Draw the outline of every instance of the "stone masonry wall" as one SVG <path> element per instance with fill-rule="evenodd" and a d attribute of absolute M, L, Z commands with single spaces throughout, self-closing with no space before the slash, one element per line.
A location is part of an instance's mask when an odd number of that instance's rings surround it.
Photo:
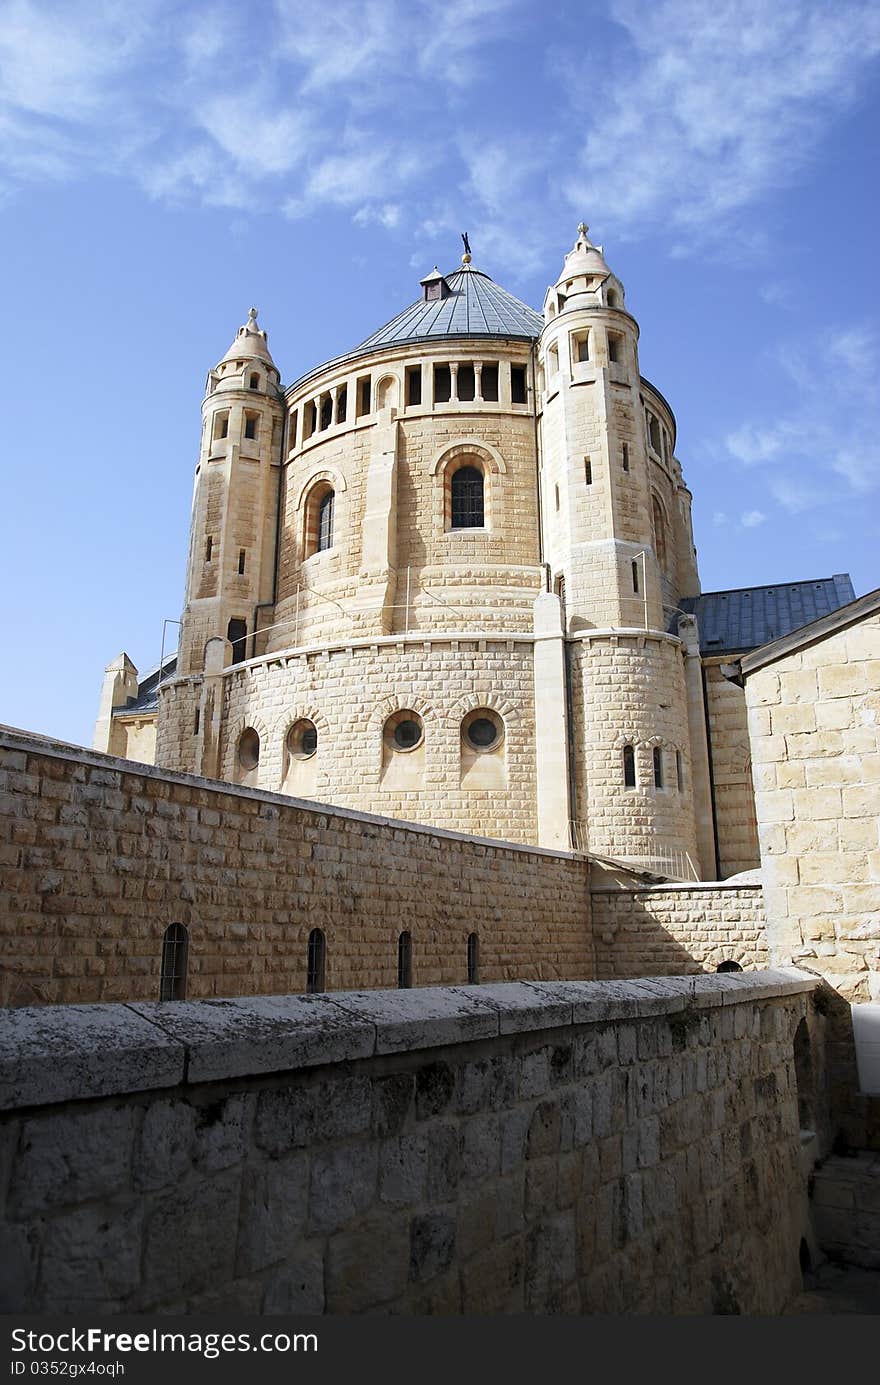
<path fill-rule="evenodd" d="M 0 930 L 4 975 L 0 1004 L 152 999 L 158 996 L 163 933 L 172 922 L 189 929 L 189 997 L 285 993 L 306 990 L 307 939 L 316 926 L 327 936 L 327 989 L 396 985 L 399 933 L 411 931 L 413 984 L 446 984 L 467 980 L 467 938 L 477 933 L 482 981 L 593 976 L 587 866 L 575 857 L 458 835 L 189 777 L 6 732 L 0 734 Z"/>
<path fill-rule="evenodd" d="M 711 740 L 714 796 L 721 879 L 760 865 L 745 695 L 741 687 L 724 678 L 720 671 L 720 660 L 705 662 L 708 714 Z"/>
<path fill-rule="evenodd" d="M 354 1313 L 778 1313 L 800 1288 L 799 1248 L 810 1237 L 805 1174 L 801 1171 L 793 1037 L 815 983 L 802 972 L 625 983 L 554 983 L 160 1005 L 81 1007 L 16 1011 L 4 1028 L 0 1050 L 2 1255 L 0 1310 L 85 1313 L 215 1311 Z"/>
<path fill-rule="evenodd" d="M 848 1000 L 880 1000 L 880 625 L 876 612 L 809 645 L 790 651 L 751 672 L 743 659 L 771 957 L 780 962 L 798 957 L 824 975 Z"/>
<path fill-rule="evenodd" d="M 690 974 L 705 970 L 714 972 L 720 962 L 731 959 L 747 970 L 767 966 L 767 951 L 762 889 L 760 885 L 729 886 L 722 883 L 690 885 L 658 885 L 640 889 L 600 888 L 591 891 L 592 922 L 596 951 L 596 976 L 601 979 Z"/>

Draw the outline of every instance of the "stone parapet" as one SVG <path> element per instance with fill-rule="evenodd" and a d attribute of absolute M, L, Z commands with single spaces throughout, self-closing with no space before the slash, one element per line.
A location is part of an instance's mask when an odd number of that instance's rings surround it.
<path fill-rule="evenodd" d="M 607 984 L 561 982 L 156 1005 L 77 1007 L 8 1014 L 0 1047 L 5 1163 L 3 1311 L 96 1313 L 210 1311 L 443 1314 L 517 1312 L 775 1313 L 799 1290 L 798 1251 L 809 1231 L 805 1180 L 800 1165 L 793 1037 L 816 979 L 790 971 Z"/>

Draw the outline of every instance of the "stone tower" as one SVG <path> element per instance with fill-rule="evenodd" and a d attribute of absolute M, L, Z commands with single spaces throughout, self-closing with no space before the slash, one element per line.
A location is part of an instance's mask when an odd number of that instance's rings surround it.
<path fill-rule="evenodd" d="M 625 290 L 582 224 L 557 281 L 544 296 L 544 325 L 537 346 L 542 538 L 553 592 L 559 597 L 566 641 L 570 808 L 575 838 L 596 855 L 642 859 L 662 850 L 694 859 L 699 857 L 692 788 L 708 774 L 703 752 L 692 753 L 685 656 L 675 632 L 680 599 L 700 592 L 690 525 L 690 498 L 674 455 L 675 422 L 666 400 L 639 374 L 637 321 L 625 308 Z"/>
<path fill-rule="evenodd" d="M 202 410 L 202 438 L 195 478 L 189 554 L 178 671 L 189 676 L 203 672 L 207 640 L 217 638 L 228 642 L 221 661 L 225 665 L 251 657 L 254 647 L 254 624 L 262 607 L 271 603 L 273 593 L 278 482 L 283 415 L 278 371 L 267 345 L 267 333 L 257 325 L 257 310 L 253 308 L 222 360 L 208 375 Z"/>

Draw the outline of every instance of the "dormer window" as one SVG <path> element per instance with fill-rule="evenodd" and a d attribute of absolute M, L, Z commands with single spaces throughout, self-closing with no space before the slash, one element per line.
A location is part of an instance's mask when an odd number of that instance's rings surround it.
<path fill-rule="evenodd" d="M 436 265 L 431 273 L 420 281 L 423 291 L 425 302 L 439 301 L 449 296 L 452 290 Z"/>

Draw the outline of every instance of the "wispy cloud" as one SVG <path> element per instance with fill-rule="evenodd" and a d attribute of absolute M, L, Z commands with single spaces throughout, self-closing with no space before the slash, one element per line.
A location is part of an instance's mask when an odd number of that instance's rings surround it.
<path fill-rule="evenodd" d="M 560 224 L 583 214 L 616 235 L 662 235 L 666 252 L 709 235 L 724 238 L 745 207 L 799 173 L 814 155 L 830 120 L 858 94 L 869 61 L 880 52 L 880 11 L 868 0 L 716 0 L 610 0 L 610 8 L 585 7 L 583 36 L 568 47 L 526 0 L 339 0 L 319 8 L 294 0 L 269 0 L 253 14 L 230 0 L 195 0 L 187 6 L 164 0 L 0 0 L 0 185 L 109 173 L 137 179 L 152 197 L 234 207 L 282 207 L 301 218 L 329 205 L 394 235 L 416 237 L 426 225 L 460 228 L 467 208 L 468 229 L 499 270 L 521 276 L 534 272 L 558 241 Z"/>
<path fill-rule="evenodd" d="M 752 510 L 742 513 L 740 517 L 740 523 L 745 528 L 754 528 L 763 524 L 767 518 L 766 514 L 756 508 Z"/>
<path fill-rule="evenodd" d="M 591 68 L 591 110 L 595 113 L 566 186 L 572 204 L 590 209 L 594 219 L 637 234 L 662 217 L 669 239 L 722 234 L 736 213 L 766 192 L 797 177 L 823 137 L 829 116 L 851 101 L 870 60 L 880 52 L 880 12 L 870 0 L 773 0 L 720 0 L 709 6 L 702 0 L 613 0 L 609 15 L 625 31 L 629 50 L 604 76 Z M 570 82 L 583 91 L 580 57 L 570 61 Z"/>
<path fill-rule="evenodd" d="M 780 394 L 788 386 L 789 402 L 785 410 L 772 420 L 748 421 L 728 433 L 724 441 L 727 454 L 743 466 L 767 469 L 767 487 L 773 499 L 794 515 L 850 497 L 866 495 L 880 486 L 880 385 L 880 351 L 872 331 L 860 323 L 847 326 L 827 326 L 807 339 L 784 343 L 768 354 L 768 367 L 778 370 Z"/>

